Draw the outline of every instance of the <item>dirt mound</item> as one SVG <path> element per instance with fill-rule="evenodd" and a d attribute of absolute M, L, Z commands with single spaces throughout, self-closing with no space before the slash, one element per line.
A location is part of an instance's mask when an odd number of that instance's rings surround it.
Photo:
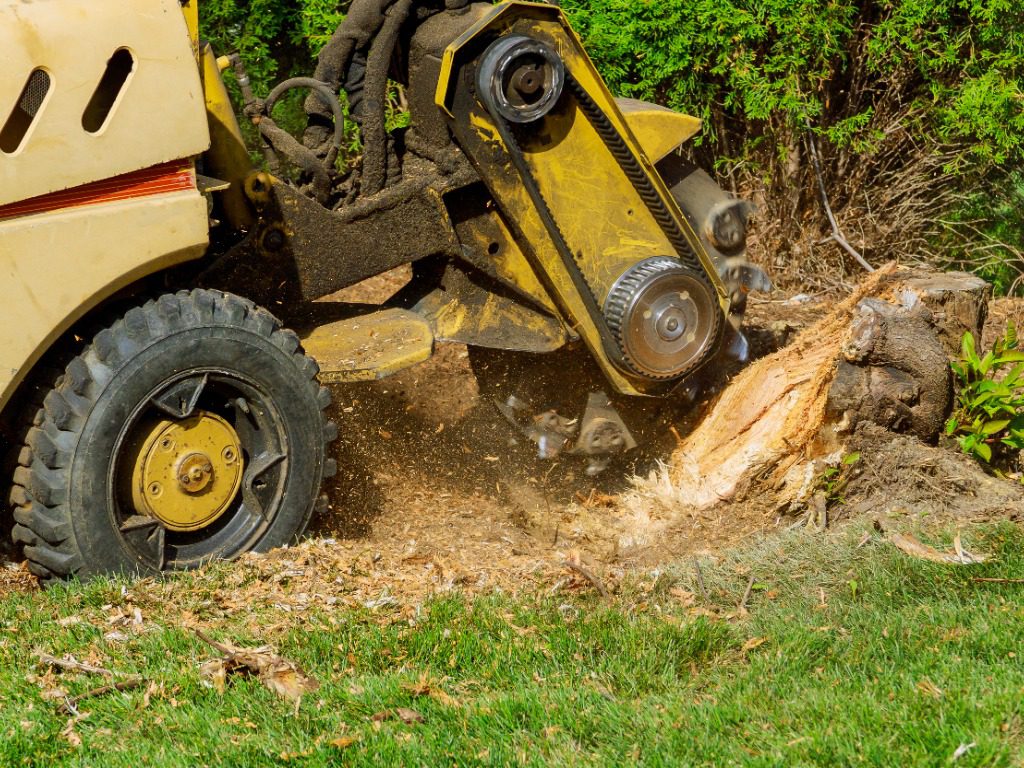
<path fill-rule="evenodd" d="M 854 446 L 860 457 L 857 468 L 844 492 L 844 514 L 851 517 L 867 514 L 879 516 L 908 514 L 975 521 L 1024 517 L 1024 485 L 995 477 L 986 473 L 977 462 L 958 451 L 956 445 L 928 446 L 911 437 L 894 434 L 869 425 L 855 436 Z"/>

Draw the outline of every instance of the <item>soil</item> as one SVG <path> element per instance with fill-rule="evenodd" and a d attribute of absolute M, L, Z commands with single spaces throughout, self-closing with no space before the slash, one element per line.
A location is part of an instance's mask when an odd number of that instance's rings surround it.
<path fill-rule="evenodd" d="M 572 588 L 593 588 L 584 575 L 565 564 L 579 564 L 608 586 L 633 569 L 650 569 L 694 555 L 712 555 L 753 537 L 801 524 L 806 509 L 776 508 L 766 499 L 753 499 L 700 512 L 664 501 L 657 491 L 661 460 L 670 454 L 680 431 L 699 414 L 682 412 L 657 446 L 592 478 L 585 475 L 583 462 L 572 457 L 542 462 L 479 393 L 465 347 L 441 344 L 432 360 L 377 383 L 333 387 L 333 414 L 342 435 L 335 445 L 340 473 L 328 489 L 330 509 L 313 524 L 309 542 L 265 556 L 247 556 L 244 568 L 262 575 L 313 568 L 322 586 L 334 572 L 346 574 L 345 599 L 370 604 L 382 600 L 412 605 L 434 592 Z M 975 464 L 948 447 L 924 445 L 912 439 L 870 430 L 858 435 L 856 447 L 862 458 L 849 477 L 840 502 L 831 499 L 832 519 L 866 515 L 930 514 L 981 519 L 1016 516 L 1024 507 L 1022 486 L 988 476 Z M 751 301 L 746 322 L 754 356 L 774 351 L 825 312 L 835 300 L 829 297 Z M 397 270 L 331 298 L 372 303 L 385 299 L 408 279 L 408 271 Z M 1024 319 L 1024 299 L 993 301 L 986 340 L 1011 318 Z M 30 588 L 34 584 L 19 564 L 0 565 L 0 591 Z"/>

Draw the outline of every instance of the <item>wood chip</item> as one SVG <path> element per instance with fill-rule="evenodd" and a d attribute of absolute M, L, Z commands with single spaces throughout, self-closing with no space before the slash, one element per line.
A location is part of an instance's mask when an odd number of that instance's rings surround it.
<path fill-rule="evenodd" d="M 986 555 L 973 554 L 962 547 L 958 533 L 955 539 L 953 552 L 942 552 L 921 542 L 913 536 L 908 534 L 892 533 L 888 537 L 892 544 L 905 553 L 915 558 L 937 563 L 963 565 L 982 563 L 990 558 Z"/>

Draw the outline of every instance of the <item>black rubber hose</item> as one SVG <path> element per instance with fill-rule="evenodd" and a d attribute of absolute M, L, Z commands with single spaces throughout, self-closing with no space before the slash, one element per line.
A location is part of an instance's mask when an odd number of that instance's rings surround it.
<path fill-rule="evenodd" d="M 385 101 L 387 96 L 388 76 L 391 61 L 401 28 L 409 16 L 413 0 L 398 0 L 388 9 L 383 26 L 373 42 L 369 52 L 362 109 L 363 117 L 363 140 L 364 146 L 362 170 L 362 195 L 373 195 L 385 187 L 387 176 L 387 138 L 385 122 Z"/>
<path fill-rule="evenodd" d="M 334 93 L 338 93 L 346 79 L 354 53 L 367 47 L 384 24 L 386 10 L 396 0 L 353 0 L 348 13 L 318 57 L 318 62 L 314 75 L 315 79 L 325 83 Z M 330 113 L 319 99 L 311 94 L 304 104 L 309 124 L 304 137 L 304 145 L 318 151 L 330 135 Z"/>
<path fill-rule="evenodd" d="M 344 141 L 345 116 L 338 97 L 328 84 L 313 78 L 298 77 L 283 81 L 274 88 L 265 100 L 264 109 L 267 116 L 271 115 L 274 107 L 282 95 L 288 91 L 297 88 L 309 88 L 312 92 L 310 98 L 318 97 L 328 109 L 333 118 L 333 135 L 327 156 L 323 163 L 329 174 L 333 167 Z"/>

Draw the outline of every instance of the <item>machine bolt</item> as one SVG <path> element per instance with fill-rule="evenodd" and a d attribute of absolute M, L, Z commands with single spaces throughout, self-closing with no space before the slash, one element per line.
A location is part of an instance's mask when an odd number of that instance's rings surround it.
<path fill-rule="evenodd" d="M 659 315 L 656 321 L 656 329 L 659 337 L 667 342 L 675 341 L 684 335 L 687 329 L 687 321 L 680 308 L 674 306 L 665 309 Z"/>
<path fill-rule="evenodd" d="M 275 252 L 281 250 L 285 244 L 285 237 L 283 232 L 279 229 L 274 228 L 267 231 L 263 239 L 263 245 L 264 249 L 270 252 Z"/>
<path fill-rule="evenodd" d="M 186 493 L 197 493 L 205 489 L 212 482 L 214 471 L 213 466 L 209 458 L 202 454 L 192 454 L 181 462 L 178 472 L 178 483 Z"/>

